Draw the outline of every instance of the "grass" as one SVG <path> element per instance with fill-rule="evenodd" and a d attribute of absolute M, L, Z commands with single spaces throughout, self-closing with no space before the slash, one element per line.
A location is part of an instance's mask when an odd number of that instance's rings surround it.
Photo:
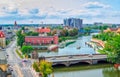
<path fill-rule="evenodd" d="M 66 43 L 66 47 L 67 46 L 76 42 L 77 41 L 74 41 Z"/>
<path fill-rule="evenodd" d="M 63 72 L 67 71 L 65 72 L 70 71 L 85 70 L 96 69 L 100 68 L 111 67 L 113 65 L 111 64 L 98 64 L 96 65 L 80 65 L 82 66 L 79 65 L 67 67 L 53 67 L 53 68 L 55 72 L 62 72 L 65 71 Z"/>
<path fill-rule="evenodd" d="M 77 39 L 78 38 L 77 34 L 76 36 L 65 36 L 59 37 L 59 42 L 60 42 L 73 39 Z"/>
<path fill-rule="evenodd" d="M 16 52 L 17 53 L 19 57 L 23 59 L 23 57 L 19 51 L 17 49 Z"/>

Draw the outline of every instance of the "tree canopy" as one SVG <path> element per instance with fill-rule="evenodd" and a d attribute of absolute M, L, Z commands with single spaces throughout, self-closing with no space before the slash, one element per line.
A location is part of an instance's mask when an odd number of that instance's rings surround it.
<path fill-rule="evenodd" d="M 111 39 L 107 41 L 104 48 L 102 49 L 104 50 L 100 50 L 103 52 L 108 55 L 108 60 L 114 63 L 120 63 L 120 35 L 116 35 L 113 37 L 111 37 Z"/>
<path fill-rule="evenodd" d="M 21 50 L 23 54 L 27 54 L 28 55 L 32 52 L 33 48 L 32 46 L 22 46 Z"/>
<path fill-rule="evenodd" d="M 17 41 L 18 46 L 22 47 L 24 42 L 25 36 L 25 35 L 21 33 L 22 31 L 23 30 L 19 30 L 17 33 L 17 38 L 18 36 Z"/>
<path fill-rule="evenodd" d="M 42 76 L 43 77 L 49 77 L 47 76 L 53 72 L 52 69 L 52 64 L 51 63 L 46 61 L 47 60 L 42 60 L 39 62 L 35 62 L 33 63 L 33 67 L 38 73 L 39 71 Z"/>

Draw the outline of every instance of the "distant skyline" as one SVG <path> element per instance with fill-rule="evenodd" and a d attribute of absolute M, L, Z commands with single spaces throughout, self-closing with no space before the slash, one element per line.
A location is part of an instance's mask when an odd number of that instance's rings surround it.
<path fill-rule="evenodd" d="M 83 24 L 88 23 L 100 22 L 107 23 L 116 23 L 120 24 L 120 0 L 0 0 L 0 24 L 14 24 L 14 21 L 17 21 L 18 24 L 32 24 L 30 23 L 37 24 L 42 24 L 40 23 L 47 24 L 59 24 L 63 23 L 63 19 L 68 18 L 78 18 L 83 19 Z"/>

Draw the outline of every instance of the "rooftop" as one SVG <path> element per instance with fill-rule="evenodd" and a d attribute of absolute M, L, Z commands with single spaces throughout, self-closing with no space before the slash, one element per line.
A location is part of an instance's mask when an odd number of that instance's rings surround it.
<path fill-rule="evenodd" d="M 4 32 L 0 30 L 0 38 L 6 37 L 5 36 Z"/>
<path fill-rule="evenodd" d="M 24 37 L 33 38 L 46 38 L 47 37 L 52 38 L 54 36 L 26 36 Z"/>

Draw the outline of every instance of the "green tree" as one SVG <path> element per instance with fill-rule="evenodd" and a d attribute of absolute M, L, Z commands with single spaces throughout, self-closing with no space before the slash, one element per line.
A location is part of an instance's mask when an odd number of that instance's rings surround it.
<path fill-rule="evenodd" d="M 27 36 L 38 36 L 40 34 L 38 32 L 34 32 L 30 31 L 30 32 L 24 34 Z"/>
<path fill-rule="evenodd" d="M 73 29 L 68 31 L 70 37 L 71 36 L 76 36 L 78 33 L 78 29 L 74 28 Z"/>
<path fill-rule="evenodd" d="M 23 54 L 29 55 L 33 50 L 33 47 L 31 46 L 24 46 L 26 45 L 22 46 L 21 50 Z"/>
<path fill-rule="evenodd" d="M 52 69 L 52 64 L 51 63 L 44 60 L 42 60 L 41 62 L 40 60 L 39 68 L 40 72 L 42 75 L 42 77 L 49 77 L 47 76 L 53 72 Z"/>
<path fill-rule="evenodd" d="M 68 31 L 64 29 L 62 31 L 61 29 L 60 36 L 68 36 Z"/>
<path fill-rule="evenodd" d="M 18 46 L 22 47 L 25 40 L 23 39 L 25 39 L 25 35 L 21 33 L 22 31 L 23 30 L 19 30 L 17 33 L 17 42 Z"/>
<path fill-rule="evenodd" d="M 34 62 L 33 65 L 32 65 L 36 72 L 40 72 L 38 65 L 40 65 L 36 62 Z"/>
<path fill-rule="evenodd" d="M 47 76 L 53 72 L 52 63 L 49 62 L 45 60 L 40 60 L 40 62 L 34 62 L 33 65 L 32 65 L 35 70 L 35 71 L 40 72 L 40 73 L 42 76 L 43 77 L 49 77 Z"/>
<path fill-rule="evenodd" d="M 108 60 L 114 63 L 120 63 L 120 35 L 115 35 L 114 37 L 110 37 L 112 38 L 106 42 L 108 43 L 106 43 L 104 48 L 102 48 L 104 49 L 99 51 L 101 51 L 108 55 Z"/>
<path fill-rule="evenodd" d="M 91 28 L 89 27 L 85 27 L 84 29 L 86 34 L 90 34 Z"/>

